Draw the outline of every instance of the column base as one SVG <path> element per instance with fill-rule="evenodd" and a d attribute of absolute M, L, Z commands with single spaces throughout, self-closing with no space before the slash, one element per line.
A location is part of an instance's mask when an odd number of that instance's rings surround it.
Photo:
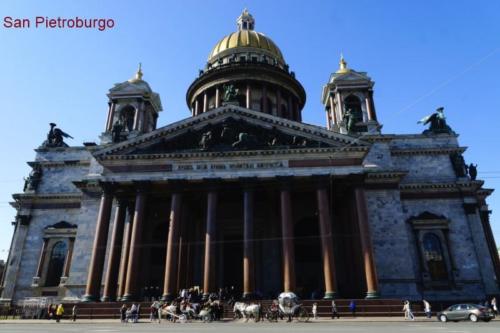
<path fill-rule="evenodd" d="M 175 296 L 171 294 L 164 294 L 163 296 L 162 294 L 161 300 L 165 302 L 169 302 L 175 299 Z"/>
<path fill-rule="evenodd" d="M 379 295 L 378 291 L 370 291 L 366 293 L 366 295 L 365 299 L 376 299 L 380 298 L 380 293 Z"/>
<path fill-rule="evenodd" d="M 83 296 L 81 300 L 83 302 L 99 302 L 100 300 L 98 296 L 86 294 L 86 295 Z"/>
<path fill-rule="evenodd" d="M 242 299 L 247 300 L 251 300 L 255 299 L 255 293 L 251 292 L 244 292 L 242 295 Z"/>
<path fill-rule="evenodd" d="M 325 292 L 323 299 L 328 300 L 332 300 L 337 298 L 338 296 L 339 295 L 335 292 Z"/>
<path fill-rule="evenodd" d="M 121 297 L 120 301 L 127 302 L 134 301 L 137 299 L 133 296 L 135 295 L 128 294 L 126 294 Z"/>
<path fill-rule="evenodd" d="M 101 298 L 101 302 L 112 302 L 116 301 L 116 298 L 115 298 L 108 296 L 104 296 Z"/>

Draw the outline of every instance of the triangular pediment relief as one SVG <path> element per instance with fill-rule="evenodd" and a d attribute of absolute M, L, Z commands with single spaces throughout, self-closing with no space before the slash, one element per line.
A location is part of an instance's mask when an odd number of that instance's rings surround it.
<path fill-rule="evenodd" d="M 105 148 L 93 154 L 99 159 L 110 155 L 147 155 L 198 152 L 216 152 L 258 150 L 275 150 L 307 148 L 332 148 L 355 147 L 366 147 L 370 145 L 357 138 L 333 132 L 321 127 L 293 121 L 247 109 L 233 106 L 225 106 L 166 126 L 144 135 Z"/>
<path fill-rule="evenodd" d="M 337 74 L 334 78 L 335 81 L 370 81 L 370 79 L 366 74 L 359 72 L 351 71 L 344 74 Z"/>

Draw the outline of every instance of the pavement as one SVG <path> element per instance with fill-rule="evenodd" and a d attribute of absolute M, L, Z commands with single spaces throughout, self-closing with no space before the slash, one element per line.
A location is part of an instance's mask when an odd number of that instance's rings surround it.
<path fill-rule="evenodd" d="M 327 319 L 312 320 L 306 323 L 300 323 L 296 322 L 288 323 L 281 321 L 277 323 L 261 322 L 257 323 L 251 322 L 246 323 L 242 320 L 206 323 L 197 321 L 188 323 L 172 323 L 165 321 L 160 324 L 143 320 L 136 324 L 123 324 L 115 320 L 79 320 L 74 323 L 65 319 L 59 323 L 47 320 L 0 320 L 0 332 L 13 333 L 29 332 L 46 333 L 77 333 L 102 333 L 125 332 L 146 333 L 167 332 L 172 333 L 183 332 L 242 333 L 261 332 L 314 333 L 318 332 L 379 333 L 388 333 L 392 332 L 413 333 L 435 332 L 440 333 L 496 333 L 500 332 L 500 320 L 496 319 L 488 323 L 455 322 L 441 323 L 434 319 L 419 318 L 414 321 L 407 321 L 399 317 L 357 317 L 331 320 Z"/>

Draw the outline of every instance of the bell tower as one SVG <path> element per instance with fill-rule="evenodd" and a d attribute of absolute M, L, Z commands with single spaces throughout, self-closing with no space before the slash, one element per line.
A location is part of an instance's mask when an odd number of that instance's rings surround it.
<path fill-rule="evenodd" d="M 336 72 L 331 74 L 329 82 L 323 87 L 322 100 L 325 110 L 328 129 L 344 134 L 360 135 L 363 134 L 379 134 L 381 127 L 377 120 L 373 95 L 373 89 L 374 83 L 366 72 L 359 72 L 349 68 L 343 56 L 340 57 L 339 68 Z"/>
<path fill-rule="evenodd" d="M 159 94 L 153 92 L 148 83 L 142 79 L 143 75 L 141 64 L 140 64 L 135 76 L 124 82 L 115 84 L 109 91 L 107 95 L 109 99 L 108 103 L 109 107 L 105 130 L 101 136 L 101 144 L 115 143 L 129 139 L 144 133 L 150 132 L 156 129 L 158 116 L 162 109 L 161 101 Z"/>

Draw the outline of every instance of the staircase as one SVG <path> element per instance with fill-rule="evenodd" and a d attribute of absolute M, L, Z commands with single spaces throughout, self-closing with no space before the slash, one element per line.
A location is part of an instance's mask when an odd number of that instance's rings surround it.
<path fill-rule="evenodd" d="M 401 300 L 395 299 L 374 299 L 372 300 L 360 299 L 355 300 L 357 307 L 356 312 L 356 316 L 403 316 L 402 309 L 403 305 Z M 124 303 L 128 308 L 133 303 L 127 302 L 96 302 L 94 303 L 78 303 L 78 318 L 83 319 L 120 319 L 120 308 Z M 312 318 L 312 313 L 311 309 L 314 302 L 317 302 L 318 314 L 319 317 L 331 317 L 331 301 L 325 300 L 302 300 L 302 303 L 308 311 Z M 352 316 L 349 307 L 350 299 L 338 299 L 336 301 L 338 312 L 341 317 L 348 317 Z M 145 319 L 149 318 L 150 308 L 151 302 L 141 302 L 136 304 L 140 305 L 140 318 Z M 229 319 L 233 319 L 233 314 L 232 307 L 225 305 L 224 310 L 224 318 Z M 412 303 L 412 310 L 417 314 L 423 314 L 422 304 L 418 303 Z M 273 300 L 261 300 L 255 302 L 262 304 L 264 314 Z M 73 304 L 65 304 L 66 315 L 70 315 Z"/>

